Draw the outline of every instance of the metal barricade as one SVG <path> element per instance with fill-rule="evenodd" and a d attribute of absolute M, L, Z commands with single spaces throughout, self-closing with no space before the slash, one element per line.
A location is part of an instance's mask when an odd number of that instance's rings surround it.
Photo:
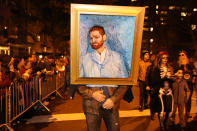
<path fill-rule="evenodd" d="M 41 88 L 40 86 L 41 90 L 41 100 L 43 100 L 47 98 L 49 96 L 56 91 L 56 75 L 47 75 L 46 77 L 41 79 Z"/>
<path fill-rule="evenodd" d="M 9 106 L 9 121 L 11 121 L 15 120 L 15 119 L 26 111 L 34 105 L 39 99 L 39 79 L 38 77 L 31 78 L 33 79 L 29 81 L 17 82 L 12 83 L 10 87 L 9 88 L 9 95 L 8 100 Z"/>
<path fill-rule="evenodd" d="M 58 90 L 63 87 L 65 86 L 65 79 L 66 81 L 65 76 L 65 72 L 59 72 L 56 76 L 56 90 Z"/>
<path fill-rule="evenodd" d="M 7 95 L 6 91 L 7 93 L 6 89 L 7 91 L 7 87 L 4 88 L 0 88 L 0 125 L 6 123 L 7 123 L 6 116 L 7 112 L 6 114 L 7 108 L 7 103 L 6 105 L 7 101 L 7 97 L 6 97 Z"/>
<path fill-rule="evenodd" d="M 37 103 L 39 102 L 43 107 L 50 111 L 42 102 L 45 99 L 53 93 L 56 92 L 61 96 L 57 90 L 63 87 L 64 87 L 65 81 L 65 73 L 63 72 L 59 72 L 58 74 L 54 75 L 47 75 L 45 79 L 37 77 L 33 77 L 31 80 L 25 81 L 20 81 L 14 82 L 8 87 L 1 89 L 0 90 L 0 130 L 4 131 L 4 127 L 5 128 L 11 131 L 14 130 L 8 126 L 13 121 Z"/>
<path fill-rule="evenodd" d="M 0 91 L 0 129 L 1 131 L 5 131 L 10 130 L 8 131 L 13 131 L 13 130 L 9 125 L 9 113 L 10 115 L 9 110 L 9 105 L 10 107 L 9 100 L 9 88 L 7 87 L 3 87 L 5 88 L 1 88 Z"/>

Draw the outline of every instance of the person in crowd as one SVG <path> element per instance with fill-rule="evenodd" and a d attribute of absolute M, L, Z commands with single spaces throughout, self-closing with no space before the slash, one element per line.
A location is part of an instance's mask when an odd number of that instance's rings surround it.
<path fill-rule="evenodd" d="M 10 85 L 11 82 L 9 78 L 6 74 L 4 69 L 2 65 L 2 61 L 0 59 L 0 88 L 2 89 Z"/>
<path fill-rule="evenodd" d="M 181 127 L 184 128 L 186 126 L 185 119 L 184 111 L 185 107 L 185 103 L 187 102 L 187 97 L 190 95 L 186 94 L 191 90 L 189 90 L 188 85 L 186 81 L 183 77 L 183 71 L 180 67 L 175 73 L 176 78 L 174 83 L 173 83 L 174 105 L 174 110 L 172 120 L 174 124 L 175 122 L 175 114 L 178 107 L 179 117 L 179 122 Z"/>
<path fill-rule="evenodd" d="M 15 67 L 16 69 L 15 64 L 15 58 L 13 57 L 11 57 L 11 59 L 8 65 L 9 69 L 9 77 L 12 82 L 16 80 L 16 71 Z"/>
<path fill-rule="evenodd" d="M 147 109 L 148 107 L 147 101 L 148 97 L 148 93 L 146 89 L 146 84 L 145 80 L 147 68 L 152 64 L 150 61 L 150 55 L 149 51 L 145 50 L 144 49 L 142 56 L 142 58 L 139 63 L 139 72 L 138 81 L 140 90 L 139 103 L 140 104 L 139 111 L 143 111 L 143 109 Z"/>
<path fill-rule="evenodd" d="M 21 57 L 22 58 L 17 59 L 19 60 L 17 65 L 18 73 L 19 71 L 19 76 L 22 77 L 22 76 L 25 72 L 26 68 L 25 70 L 25 59 Z"/>
<path fill-rule="evenodd" d="M 33 69 L 33 74 L 38 77 L 44 76 L 45 78 L 45 74 L 43 72 L 44 68 L 45 70 L 45 66 L 44 62 L 40 56 L 36 62 L 34 62 Z"/>
<path fill-rule="evenodd" d="M 10 79 L 9 78 L 6 74 L 4 68 L 2 64 L 2 62 L 4 61 L 0 60 L 0 124 L 2 124 L 6 122 L 5 119 L 5 110 L 6 112 L 5 103 L 6 105 L 5 101 L 6 93 L 6 89 L 11 83 Z"/>
<path fill-rule="evenodd" d="M 164 51 L 160 51 L 157 56 L 153 64 L 154 65 L 149 66 L 147 70 L 146 79 L 146 85 L 147 85 L 146 89 L 149 90 L 150 90 L 150 104 L 151 120 L 154 120 L 154 117 L 155 113 L 158 113 L 160 118 L 161 107 L 161 103 L 159 97 L 159 93 L 160 87 L 163 87 L 163 79 L 166 79 L 170 81 L 171 77 L 173 73 L 173 68 L 168 63 L 168 53 Z"/>
<path fill-rule="evenodd" d="M 127 86 L 109 85 L 82 85 L 78 87 L 78 90 L 83 99 L 83 107 L 84 113 L 86 117 L 86 120 L 88 131 L 98 131 L 100 130 L 101 120 L 103 119 L 107 128 L 108 131 L 119 131 L 120 129 L 119 116 L 118 108 L 119 110 L 120 101 L 123 97 L 128 88 Z M 90 42 L 91 46 L 94 51 L 92 54 L 87 53 L 83 58 L 84 58 L 82 62 L 80 73 L 80 77 L 110 77 L 110 78 L 114 77 L 123 78 L 128 77 L 128 74 L 127 74 L 119 55 L 113 51 L 109 50 L 110 49 L 105 48 L 104 43 L 106 39 L 104 28 L 100 26 L 94 26 L 90 29 L 89 34 Z M 99 65 L 102 65 L 103 70 L 97 70 L 99 69 Z"/>
<path fill-rule="evenodd" d="M 53 75 L 54 73 L 54 68 L 52 62 L 53 60 L 48 58 L 48 56 L 44 56 L 43 62 L 45 65 L 45 66 L 44 70 L 41 71 L 47 75 Z"/>
<path fill-rule="evenodd" d="M 189 98 L 185 105 L 186 113 L 186 118 L 191 118 L 192 116 L 190 115 L 191 107 L 191 100 L 193 92 L 193 86 L 195 82 L 195 76 L 194 78 L 195 69 L 193 63 L 190 62 L 188 57 L 186 51 L 181 51 L 179 52 L 178 67 L 180 67 L 183 71 L 184 76 L 183 74 L 184 79 L 187 81 L 188 86 L 190 90 Z"/>
<path fill-rule="evenodd" d="M 170 81 L 166 78 L 165 77 L 162 81 L 162 84 L 159 91 L 159 95 L 161 106 L 161 112 L 159 112 L 160 127 L 162 131 L 164 131 L 168 129 L 168 122 L 170 117 L 171 117 L 174 110 L 174 99 L 172 91 L 172 82 L 174 81 Z"/>
<path fill-rule="evenodd" d="M 38 71 L 37 66 L 37 58 L 36 54 L 33 53 L 31 57 L 31 63 L 32 73 L 31 71 L 32 76 L 36 76 L 36 72 Z"/>
<path fill-rule="evenodd" d="M 195 72 L 195 76 L 194 74 L 195 79 L 195 83 L 194 87 L 196 95 L 196 104 L 197 102 L 197 77 L 196 79 L 197 75 L 197 61 L 194 62 Z"/>
<path fill-rule="evenodd" d="M 32 58 L 29 56 L 26 61 L 25 64 L 25 69 L 28 70 L 26 69 L 31 69 L 32 67 Z"/>
<path fill-rule="evenodd" d="M 68 60 L 65 56 L 65 58 L 61 56 L 57 61 L 56 59 L 56 70 L 62 72 L 60 71 L 65 71 L 66 69 L 67 64 L 68 66 Z"/>

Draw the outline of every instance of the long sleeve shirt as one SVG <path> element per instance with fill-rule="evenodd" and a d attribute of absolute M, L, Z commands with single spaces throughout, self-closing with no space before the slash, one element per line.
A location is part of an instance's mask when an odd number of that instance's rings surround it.
<path fill-rule="evenodd" d="M 147 69 L 151 64 L 151 62 L 147 61 L 146 63 L 144 60 L 140 60 L 139 65 L 139 74 L 138 79 L 142 81 L 146 81 L 145 80 Z"/>
<path fill-rule="evenodd" d="M 176 80 L 173 84 L 174 98 L 174 103 L 177 104 L 184 104 L 186 100 L 186 92 L 189 92 L 190 91 L 188 87 L 188 85 L 186 81 L 187 80 L 182 79 L 181 81 Z"/>

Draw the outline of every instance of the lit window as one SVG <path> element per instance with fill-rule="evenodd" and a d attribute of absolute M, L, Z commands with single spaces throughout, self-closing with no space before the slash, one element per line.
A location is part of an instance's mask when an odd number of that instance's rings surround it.
<path fill-rule="evenodd" d="M 156 11 L 157 16 L 159 13 L 159 11 Z"/>
<path fill-rule="evenodd" d="M 152 32 L 154 28 L 152 27 L 150 27 L 150 31 Z"/>
<path fill-rule="evenodd" d="M 196 25 L 191 25 L 191 29 L 194 30 L 196 29 Z"/>
<path fill-rule="evenodd" d="M 152 37 L 150 40 L 150 43 L 153 43 L 154 39 Z"/>
<path fill-rule="evenodd" d="M 39 55 L 39 58 L 42 59 L 44 57 L 41 55 Z"/>
<path fill-rule="evenodd" d="M 169 6 L 169 10 L 174 10 L 175 8 L 175 6 Z"/>
<path fill-rule="evenodd" d="M 156 5 L 156 9 L 160 8 L 158 7 L 160 6 Z"/>
<path fill-rule="evenodd" d="M 165 19 L 162 17 L 159 19 L 162 21 Z"/>
<path fill-rule="evenodd" d="M 166 15 L 167 13 L 167 11 L 161 11 L 161 14 Z"/>
<path fill-rule="evenodd" d="M 40 41 L 40 35 L 37 36 L 37 41 Z"/>
<path fill-rule="evenodd" d="M 181 12 L 181 16 L 185 17 L 186 16 L 187 16 L 186 12 Z"/>

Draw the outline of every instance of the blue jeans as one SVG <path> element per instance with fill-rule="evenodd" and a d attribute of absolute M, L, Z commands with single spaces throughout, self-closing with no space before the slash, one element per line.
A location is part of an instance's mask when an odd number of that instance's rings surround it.
<path fill-rule="evenodd" d="M 86 120 L 88 131 L 100 131 L 100 130 L 101 123 L 102 117 L 104 121 L 107 129 L 107 131 L 120 131 L 119 114 L 118 112 L 114 113 L 110 110 L 100 108 L 99 114 L 94 114 L 88 113 L 84 114 L 86 115 Z"/>

